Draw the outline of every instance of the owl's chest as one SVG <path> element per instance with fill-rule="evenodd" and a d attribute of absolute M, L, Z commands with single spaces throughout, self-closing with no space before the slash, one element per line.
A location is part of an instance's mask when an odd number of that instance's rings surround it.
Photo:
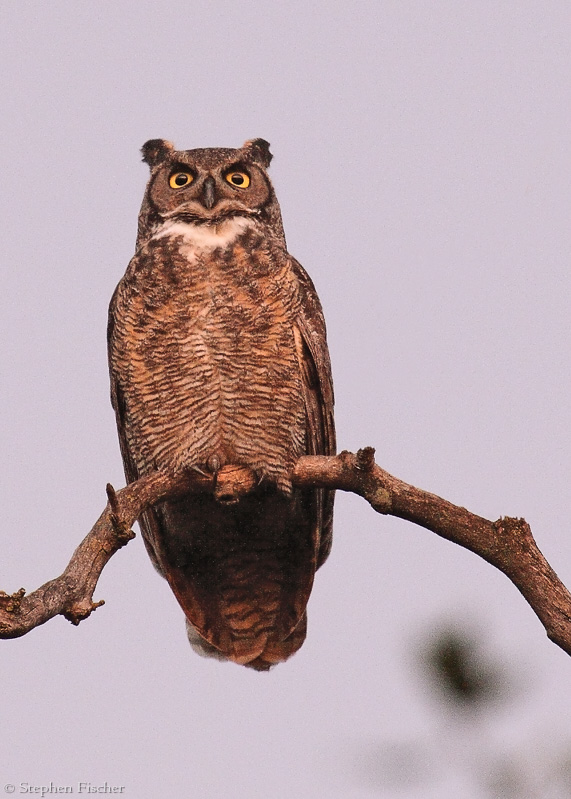
<path fill-rule="evenodd" d="M 219 246 L 205 246 L 183 236 L 163 237 L 153 242 L 137 257 L 120 293 L 122 338 L 128 349 L 154 372 L 175 360 L 184 361 L 201 357 L 243 359 L 273 358 L 293 348 L 292 326 L 298 310 L 297 286 L 286 252 L 248 235 Z"/>

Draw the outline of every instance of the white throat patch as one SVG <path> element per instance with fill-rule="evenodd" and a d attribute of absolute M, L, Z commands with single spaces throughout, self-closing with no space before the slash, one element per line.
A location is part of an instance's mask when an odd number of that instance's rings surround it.
<path fill-rule="evenodd" d="M 248 227 L 253 226 L 253 220 L 243 217 L 231 217 L 216 225 L 189 223 L 178 220 L 170 220 L 164 223 L 158 231 L 152 236 L 152 240 L 157 240 L 166 237 L 182 237 L 187 245 L 196 250 L 209 250 L 228 246 Z"/>

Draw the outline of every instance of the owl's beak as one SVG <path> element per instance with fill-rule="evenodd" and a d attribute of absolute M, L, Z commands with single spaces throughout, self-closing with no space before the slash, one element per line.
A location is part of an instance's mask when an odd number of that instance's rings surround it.
<path fill-rule="evenodd" d="M 214 206 L 216 200 L 215 193 L 215 182 L 213 176 L 208 176 L 205 180 L 203 184 L 203 189 L 202 202 L 205 207 L 209 210 Z"/>

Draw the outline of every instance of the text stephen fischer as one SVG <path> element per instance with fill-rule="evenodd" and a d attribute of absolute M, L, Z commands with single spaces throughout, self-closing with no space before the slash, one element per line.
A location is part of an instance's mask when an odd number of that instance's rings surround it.
<path fill-rule="evenodd" d="M 47 785 L 33 785 L 27 782 L 21 782 L 19 786 L 19 793 L 37 794 L 43 797 L 52 794 L 121 794 L 125 791 L 125 786 L 121 785 L 111 785 L 106 781 L 102 784 L 95 784 L 88 782 L 78 782 L 76 786 L 70 785 L 57 785 L 51 782 Z"/>

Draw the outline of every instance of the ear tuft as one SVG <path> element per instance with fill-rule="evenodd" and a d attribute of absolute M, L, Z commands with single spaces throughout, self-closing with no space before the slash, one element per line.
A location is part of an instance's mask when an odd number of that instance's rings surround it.
<path fill-rule="evenodd" d="M 270 145 L 267 141 L 261 138 L 256 138 L 245 142 L 242 149 L 246 151 L 249 157 L 256 162 L 267 168 L 270 164 L 273 157 L 269 149 Z"/>
<path fill-rule="evenodd" d="M 146 142 L 141 149 L 144 163 L 145 162 L 152 168 L 166 159 L 174 150 L 174 146 L 171 142 L 161 139 L 153 139 Z"/>

